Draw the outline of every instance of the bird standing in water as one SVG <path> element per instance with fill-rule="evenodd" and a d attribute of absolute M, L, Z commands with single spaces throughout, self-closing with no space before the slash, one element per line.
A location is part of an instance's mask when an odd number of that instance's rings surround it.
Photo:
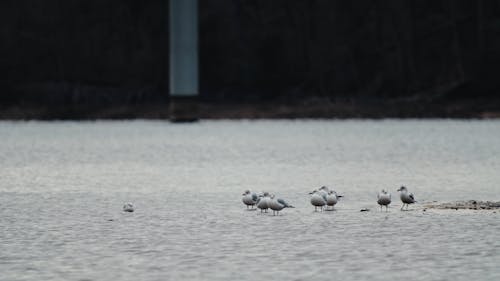
<path fill-rule="evenodd" d="M 277 199 L 276 199 L 274 194 L 270 196 L 270 200 L 271 199 L 268 203 L 269 208 L 273 210 L 273 215 L 277 214 L 278 215 L 281 210 L 285 208 L 293 208 L 295 207 L 289 204 L 284 200 L 279 198 Z"/>
<path fill-rule="evenodd" d="M 377 202 L 380 206 L 380 210 L 382 211 L 382 207 L 385 206 L 386 208 L 386 213 L 388 210 L 388 206 L 391 202 L 391 194 L 387 192 L 387 191 L 383 189 L 378 195 L 377 198 Z"/>
<path fill-rule="evenodd" d="M 269 198 L 270 194 L 268 192 L 264 192 L 262 196 L 260 196 L 257 202 L 257 208 L 259 208 L 263 213 L 263 211 L 267 213 L 267 211 L 269 207 L 270 197 Z"/>
<path fill-rule="evenodd" d="M 315 211 L 317 211 L 318 207 L 320 207 L 320 211 L 322 211 L 324 206 L 326 205 L 326 195 L 322 194 L 322 192 L 317 190 L 312 191 L 314 192 L 308 193 L 312 195 L 311 196 L 310 202 L 314 207 L 315 205 Z"/>
<path fill-rule="evenodd" d="M 410 204 L 412 204 L 416 202 L 416 201 L 413 194 L 408 192 L 408 190 L 405 186 L 401 186 L 397 191 L 399 191 L 401 200 L 403 203 L 403 204 L 401 208 L 402 211 L 404 207 L 406 204 L 406 210 L 408 210 L 409 203 Z"/>
<path fill-rule="evenodd" d="M 135 209 L 132 203 L 126 203 L 125 205 L 124 203 L 123 210 L 125 212 L 134 212 Z"/>
<path fill-rule="evenodd" d="M 247 190 L 241 195 L 243 196 L 242 201 L 247 207 L 247 209 L 251 208 L 252 210 L 254 207 L 257 203 L 259 198 L 257 194 L 248 190 Z"/>
<path fill-rule="evenodd" d="M 343 197 L 342 195 L 338 195 L 334 190 L 330 190 L 327 195 L 326 197 L 326 201 L 327 209 L 328 211 L 328 207 L 331 207 L 331 210 L 334 210 L 334 205 L 336 205 L 339 199 L 339 198 Z"/>

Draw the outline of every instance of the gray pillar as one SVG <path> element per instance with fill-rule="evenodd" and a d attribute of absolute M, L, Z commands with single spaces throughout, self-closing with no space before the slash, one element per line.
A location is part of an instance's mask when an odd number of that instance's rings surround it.
<path fill-rule="evenodd" d="M 198 118 L 197 100 L 198 94 L 198 0 L 170 0 L 170 59 L 170 112 L 171 120 L 176 121 L 192 121 Z"/>

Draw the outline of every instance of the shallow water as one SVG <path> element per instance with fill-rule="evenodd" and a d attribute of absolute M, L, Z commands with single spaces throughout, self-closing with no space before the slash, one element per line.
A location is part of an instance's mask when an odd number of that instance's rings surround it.
<path fill-rule="evenodd" d="M 396 280 L 491 280 L 500 278 L 500 211 L 423 211 L 421 204 L 427 202 L 475 199 L 500 201 L 500 121 L 388 121 L 205 121 L 194 124 L 174 124 L 150 121 L 100 122 L 0 122 L 0 280 L 259 280 L 263 278 L 290 280 Z M 270 191 L 290 201 L 297 208 L 284 210 L 280 216 L 245 210 L 240 194 L 246 189 Z M 322 185 L 329 185 L 345 196 L 333 212 L 313 212 L 307 192 Z M 396 190 L 401 184 L 406 185 L 420 203 L 401 213 Z M 388 213 L 378 211 L 375 201 L 377 192 L 383 188 L 391 190 L 394 201 Z M 136 205 L 136 213 L 121 213 L 122 204 L 130 201 Z M 358 212 L 362 208 L 369 208 L 370 212 Z"/>

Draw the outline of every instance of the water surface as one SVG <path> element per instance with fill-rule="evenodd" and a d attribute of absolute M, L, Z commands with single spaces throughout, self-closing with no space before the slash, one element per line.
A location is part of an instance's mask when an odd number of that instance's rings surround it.
<path fill-rule="evenodd" d="M 491 280 L 500 278 L 500 216 L 498 212 L 423 211 L 421 205 L 413 206 L 411 211 L 401 213 L 396 189 L 404 183 L 420 202 L 464 200 L 500 200 L 500 121 L 406 121 L 388 120 L 384 121 L 205 121 L 194 124 L 176 124 L 154 121 L 91 122 L 0 122 L 0 280 L 259 280 L 263 278 L 290 280 L 402 280 Z M 271 191 L 293 203 L 298 208 L 286 210 L 279 217 L 246 210 L 241 201 L 241 192 L 246 189 Z M 334 212 L 314 213 L 307 192 L 322 185 L 329 185 L 345 196 Z M 378 211 L 375 203 L 377 191 L 383 188 L 391 190 L 394 201 L 388 213 Z M 129 201 L 137 205 L 134 213 L 121 213 L 121 205 Z M 362 208 L 370 208 L 370 212 L 358 212 Z"/>

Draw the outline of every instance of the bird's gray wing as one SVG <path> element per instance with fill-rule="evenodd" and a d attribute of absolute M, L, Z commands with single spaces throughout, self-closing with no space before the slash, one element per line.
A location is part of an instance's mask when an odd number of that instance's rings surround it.
<path fill-rule="evenodd" d="M 259 198 L 256 193 L 253 193 L 252 195 L 252 199 L 253 201 L 257 201 Z"/>
<path fill-rule="evenodd" d="M 283 199 L 277 199 L 277 202 L 285 206 L 285 207 L 289 207 L 293 208 L 293 206 L 289 204 Z"/>
<path fill-rule="evenodd" d="M 288 205 L 285 200 L 281 199 L 277 199 L 277 202 L 285 206 L 286 207 Z"/>
<path fill-rule="evenodd" d="M 409 196 L 413 202 L 415 202 L 414 195 L 411 193 L 410 192 Z"/>

